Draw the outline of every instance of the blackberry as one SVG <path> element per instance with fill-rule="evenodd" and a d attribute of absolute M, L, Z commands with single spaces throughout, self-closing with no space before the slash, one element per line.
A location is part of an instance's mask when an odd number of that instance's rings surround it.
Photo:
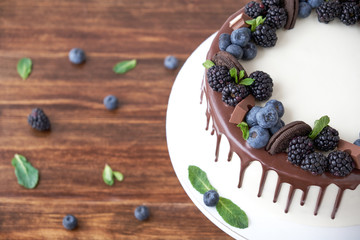
<path fill-rule="evenodd" d="M 271 27 L 270 26 L 265 24 L 262 24 L 258 26 L 252 34 L 253 39 L 256 44 L 262 47 L 271 47 L 275 46 L 276 42 L 277 42 L 276 29 Z"/>
<path fill-rule="evenodd" d="M 262 0 L 262 3 L 268 8 L 270 8 L 272 6 L 280 6 L 280 0 Z"/>
<path fill-rule="evenodd" d="M 45 114 L 42 109 L 38 108 L 34 108 L 31 113 L 28 117 L 28 122 L 31 127 L 37 130 L 41 131 L 45 131 L 50 129 L 50 122 L 48 118 Z"/>
<path fill-rule="evenodd" d="M 231 83 L 224 87 L 224 88 L 222 92 L 222 101 L 231 106 L 236 106 L 239 102 L 250 94 L 250 93 L 246 86 L 244 85 L 237 84 L 233 83 Z"/>
<path fill-rule="evenodd" d="M 329 172 L 336 176 L 344 177 L 345 176 L 349 175 L 354 168 L 354 162 L 352 158 L 347 152 L 341 151 L 337 150 L 339 151 L 334 151 L 329 154 L 328 157 L 328 168 Z"/>
<path fill-rule="evenodd" d="M 328 161 L 325 155 L 319 152 L 315 152 L 305 156 L 305 159 L 302 161 L 300 166 L 303 170 L 310 171 L 312 174 L 319 175 L 325 172 L 327 168 L 328 164 Z"/>
<path fill-rule="evenodd" d="M 266 24 L 273 28 L 279 29 L 285 26 L 285 25 L 287 21 L 287 14 L 286 9 L 275 6 L 271 6 L 268 10 L 266 16 L 264 24 Z"/>
<path fill-rule="evenodd" d="M 339 139 L 339 134 L 337 130 L 329 126 L 326 126 L 316 137 L 314 140 L 314 144 L 316 148 L 323 151 L 328 151 L 333 150 L 337 147 L 340 137 Z"/>
<path fill-rule="evenodd" d="M 252 18 L 254 18 L 254 19 L 259 16 L 264 16 L 266 12 L 266 8 L 265 8 L 264 4 L 252 1 L 248 3 L 247 3 L 245 7 L 245 13 Z"/>
<path fill-rule="evenodd" d="M 228 84 L 233 81 L 233 80 L 230 75 L 229 70 L 227 67 L 223 66 L 212 66 L 212 67 L 208 69 L 207 74 L 208 82 L 210 86 L 213 90 L 218 92 L 222 92 L 223 88 Z"/>
<path fill-rule="evenodd" d="M 339 16 L 341 10 L 341 6 L 339 2 L 337 1 L 326 1 L 328 2 L 323 2 L 316 10 L 318 16 L 318 20 L 319 22 L 328 23 L 333 20 L 337 17 Z"/>
<path fill-rule="evenodd" d="M 254 82 L 249 86 L 251 94 L 255 97 L 256 100 L 261 101 L 269 99 L 271 97 L 273 90 L 273 81 L 270 76 L 266 73 L 261 71 L 256 71 L 252 73 L 251 73 L 249 77 L 250 78 L 254 79 Z"/>
<path fill-rule="evenodd" d="M 288 159 L 292 164 L 297 165 L 299 166 L 304 159 L 305 159 L 306 155 L 308 155 L 314 151 L 313 141 L 309 138 L 306 136 L 299 136 L 292 139 L 289 144 L 288 151 Z"/>
<path fill-rule="evenodd" d="M 360 6 L 355 2 L 345 2 L 341 4 L 341 12 L 339 16 L 340 20 L 345 24 L 348 25 L 352 25 L 356 23 L 360 18 Z"/>

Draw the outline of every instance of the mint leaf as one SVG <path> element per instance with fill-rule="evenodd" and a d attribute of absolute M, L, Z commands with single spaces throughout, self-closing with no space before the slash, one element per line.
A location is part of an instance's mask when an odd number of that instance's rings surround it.
<path fill-rule="evenodd" d="M 250 78 L 246 78 L 240 81 L 241 86 L 242 85 L 249 86 L 254 82 L 254 79 Z"/>
<path fill-rule="evenodd" d="M 316 137 L 323 129 L 325 127 L 329 124 L 330 120 L 330 118 L 326 115 L 320 118 L 320 119 L 315 121 L 313 129 L 309 135 L 309 138 L 313 139 L 317 138 Z"/>
<path fill-rule="evenodd" d="M 206 60 L 202 65 L 207 69 L 208 69 L 215 65 L 211 60 Z"/>
<path fill-rule="evenodd" d="M 121 180 L 122 182 L 124 178 L 123 174 L 117 171 L 113 171 L 113 175 L 117 180 L 121 182 Z"/>
<path fill-rule="evenodd" d="M 238 84 L 238 78 L 237 69 L 234 67 L 230 69 L 229 72 L 231 77 L 235 79 L 235 83 Z"/>
<path fill-rule="evenodd" d="M 111 168 L 108 164 L 105 164 L 105 167 L 103 171 L 103 179 L 106 184 L 112 186 L 114 182 L 113 176 L 113 172 Z"/>
<path fill-rule="evenodd" d="M 220 197 L 218 204 L 217 202 L 216 208 L 219 214 L 224 220 L 225 221 L 232 226 L 243 229 L 248 227 L 248 218 L 245 212 L 239 207 L 230 200 L 222 197 Z"/>
<path fill-rule="evenodd" d="M 245 75 L 245 71 L 244 70 L 240 70 L 239 75 L 239 79 L 242 79 Z"/>
<path fill-rule="evenodd" d="M 134 58 L 133 60 L 128 60 L 117 63 L 113 68 L 113 71 L 117 74 L 123 74 L 136 67 L 137 62 Z"/>
<path fill-rule="evenodd" d="M 245 139 L 246 141 L 249 137 L 249 128 L 247 123 L 246 122 L 242 122 L 238 124 L 237 127 L 239 127 L 241 129 L 244 141 Z"/>
<path fill-rule="evenodd" d="M 38 170 L 31 165 L 24 156 L 17 154 L 16 153 L 14 157 L 12 160 L 12 164 L 15 168 L 15 174 L 18 180 L 18 183 L 26 188 L 30 189 L 35 188 L 38 182 L 39 176 Z"/>
<path fill-rule="evenodd" d="M 190 181 L 192 185 L 196 190 L 202 194 L 203 194 L 210 190 L 215 190 L 215 189 L 210 183 L 205 172 L 200 169 L 199 167 L 195 166 L 189 166 L 188 169 L 188 176 Z"/>
<path fill-rule="evenodd" d="M 263 16 L 259 16 L 255 19 L 248 20 L 245 22 L 251 26 L 251 32 L 254 32 L 256 29 L 256 27 L 264 23 L 264 22 L 266 18 L 261 17 Z"/>
<path fill-rule="evenodd" d="M 27 58 L 24 58 L 20 59 L 17 65 L 17 71 L 23 80 L 27 79 L 32 70 L 32 63 L 31 59 Z"/>

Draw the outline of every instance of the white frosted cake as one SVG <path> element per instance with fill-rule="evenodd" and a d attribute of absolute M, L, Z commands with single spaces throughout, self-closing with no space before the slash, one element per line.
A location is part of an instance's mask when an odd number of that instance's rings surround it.
<path fill-rule="evenodd" d="M 277 39 L 276 46 L 269 48 L 258 47 L 256 57 L 251 60 L 242 60 L 238 58 L 238 70 L 245 69 L 245 77 L 256 71 L 263 71 L 270 75 L 273 81 L 273 89 L 271 98 L 282 102 L 286 112 L 281 118 L 286 125 L 299 121 L 313 128 L 315 120 L 326 115 L 330 118 L 330 126 L 338 131 L 340 139 L 339 143 L 333 151 L 344 151 L 353 159 L 351 173 L 344 176 L 335 176 L 328 172 L 314 174 L 288 162 L 288 151 L 269 154 L 267 147 L 253 148 L 243 137 L 243 131 L 236 125 L 245 121 L 246 113 L 255 106 L 263 107 L 267 101 L 255 101 L 244 96 L 235 107 L 222 102 L 222 92 L 214 90 L 209 85 L 208 77 L 205 77 L 202 86 L 205 101 L 208 128 L 215 133 L 216 146 L 214 150 L 219 167 L 218 177 L 234 179 L 234 170 L 227 172 L 219 168 L 239 164 L 240 168 L 236 174 L 237 183 L 232 189 L 234 197 L 244 194 L 259 196 L 256 202 L 263 209 L 285 221 L 295 222 L 307 226 L 330 227 L 346 233 L 349 229 L 360 237 L 360 174 L 359 165 L 360 147 L 352 143 L 359 138 L 360 126 L 360 112 L 356 104 L 360 102 L 360 23 L 348 27 L 336 19 L 328 24 L 320 23 L 314 10 L 309 17 L 296 20 L 288 30 L 280 29 L 276 31 Z M 230 61 L 224 54 L 216 59 L 215 55 L 221 51 L 219 47 L 219 36 L 224 33 L 231 34 L 236 28 L 236 21 L 240 27 L 249 27 L 244 22 L 249 19 L 243 8 L 230 16 L 215 37 L 206 58 L 218 65 L 228 66 Z M 234 117 L 237 107 L 245 111 Z M 332 151 L 316 151 L 326 156 Z M 299 2 L 293 1 L 293 5 L 298 7 Z"/>

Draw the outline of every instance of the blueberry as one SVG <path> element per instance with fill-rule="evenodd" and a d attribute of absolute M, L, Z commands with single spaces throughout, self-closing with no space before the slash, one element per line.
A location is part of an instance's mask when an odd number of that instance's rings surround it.
<path fill-rule="evenodd" d="M 86 58 L 85 53 L 82 49 L 78 48 L 75 48 L 71 49 L 68 55 L 70 62 L 72 62 L 74 64 L 80 64 L 84 62 Z"/>
<path fill-rule="evenodd" d="M 281 128 L 286 124 L 281 120 L 276 124 L 276 125 L 269 129 L 271 134 L 273 135 L 274 134 Z"/>
<path fill-rule="evenodd" d="M 210 206 L 210 207 L 214 206 L 218 203 L 219 199 L 219 194 L 214 190 L 210 190 L 206 192 L 203 196 L 203 200 L 206 206 Z"/>
<path fill-rule="evenodd" d="M 355 145 L 360 146 L 360 139 L 357 139 L 354 143 Z"/>
<path fill-rule="evenodd" d="M 223 51 L 225 51 L 227 47 L 231 44 L 230 35 L 231 34 L 224 33 L 220 35 L 219 40 L 219 49 Z"/>
<path fill-rule="evenodd" d="M 138 220 L 143 221 L 148 219 L 150 214 L 148 207 L 147 207 L 143 205 L 139 206 L 135 209 L 134 214 L 134 215 Z"/>
<path fill-rule="evenodd" d="M 109 95 L 104 98 L 103 102 L 105 106 L 108 110 L 113 110 L 117 108 L 118 106 L 118 100 L 115 96 L 111 95 Z"/>
<path fill-rule="evenodd" d="M 312 8 L 310 4 L 306 2 L 300 2 L 299 5 L 298 17 L 301 18 L 305 18 L 307 17 L 311 14 Z"/>
<path fill-rule="evenodd" d="M 252 126 L 258 125 L 256 118 L 256 116 L 257 112 L 262 108 L 259 106 L 255 106 L 253 107 L 252 107 L 250 111 L 247 114 L 245 118 L 245 120 L 249 127 L 254 127 Z"/>
<path fill-rule="evenodd" d="M 75 229 L 76 228 L 78 223 L 76 217 L 75 217 L 72 215 L 68 215 L 63 218 L 63 225 L 66 229 L 71 230 Z"/>
<path fill-rule="evenodd" d="M 164 66 L 168 69 L 173 70 L 177 68 L 179 63 L 178 59 L 175 57 L 170 55 L 168 56 L 164 59 Z"/>
<path fill-rule="evenodd" d="M 313 8 L 316 8 L 320 6 L 324 1 L 325 0 L 308 0 L 308 4 Z"/>
<path fill-rule="evenodd" d="M 242 58 L 244 60 L 251 60 L 255 58 L 257 54 L 257 49 L 256 44 L 252 42 L 248 42 L 243 48 L 243 53 L 244 51 Z"/>
<path fill-rule="evenodd" d="M 249 138 L 247 139 L 247 143 L 253 148 L 259 149 L 265 147 L 267 144 L 270 138 L 270 134 L 268 130 L 263 128 L 259 126 L 255 126 L 249 129 Z"/>
<path fill-rule="evenodd" d="M 284 115 L 284 110 L 285 112 L 283 104 L 280 101 L 273 99 L 267 102 L 265 106 L 271 106 L 275 108 L 278 114 L 279 119 L 280 118 Z"/>
<path fill-rule="evenodd" d="M 279 119 L 278 114 L 276 110 L 273 106 L 269 105 L 262 108 L 257 112 L 256 117 L 257 121 L 259 126 L 263 128 L 270 128 L 276 125 L 277 124 Z"/>
<path fill-rule="evenodd" d="M 226 53 L 227 52 L 233 55 L 235 58 L 240 59 L 243 55 L 243 51 L 241 47 L 235 44 L 233 44 L 229 45 L 226 49 Z"/>
<path fill-rule="evenodd" d="M 234 30 L 231 34 L 231 40 L 232 44 L 235 44 L 241 46 L 239 47 L 244 47 L 250 40 L 251 36 L 251 32 L 249 28 L 241 28 Z"/>

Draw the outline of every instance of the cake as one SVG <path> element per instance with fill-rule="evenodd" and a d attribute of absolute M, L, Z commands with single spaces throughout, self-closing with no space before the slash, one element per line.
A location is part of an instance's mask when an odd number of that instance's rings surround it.
<path fill-rule="evenodd" d="M 298 20 L 299 1 L 291 0 L 279 4 L 287 13 L 285 24 L 280 24 L 284 29 L 276 30 L 277 38 L 276 46 L 269 48 L 258 47 L 257 56 L 251 60 L 241 60 L 232 50 L 226 51 L 219 46 L 219 38 L 223 33 L 230 34 L 235 30 L 241 28 L 249 28 L 248 21 L 252 19 L 246 12 L 246 4 L 250 1 L 242 1 L 242 7 L 227 19 L 216 35 L 207 54 L 207 60 L 218 66 L 225 67 L 228 71 L 234 67 L 238 73 L 243 70 L 244 79 L 256 71 L 265 71 L 273 80 L 273 88 L 271 97 L 262 101 L 255 101 L 253 96 L 242 89 L 238 101 L 223 101 L 224 87 L 230 79 L 224 80 L 225 84 L 219 92 L 209 86 L 208 68 L 202 83 L 201 96 L 205 96 L 206 104 L 207 129 L 212 125 L 212 132 L 216 137 L 215 161 L 223 161 L 217 157 L 224 141 L 229 145 L 228 161 L 238 161 L 240 165 L 238 188 L 233 191 L 241 191 L 245 184 L 251 183 L 258 193 L 258 197 L 263 198 L 263 191 L 269 191 L 269 186 L 276 186 L 272 190 L 272 197 L 266 196 L 266 201 L 276 203 L 280 194 L 287 190 L 286 202 L 282 214 L 286 216 L 294 212 L 290 219 L 299 219 L 300 224 L 318 225 L 330 227 L 360 226 L 360 186 L 360 147 L 352 143 L 359 137 L 360 126 L 357 121 L 360 117 L 360 111 L 353 110 L 360 97 L 356 91 L 360 86 L 360 71 L 356 65 L 360 60 L 354 53 L 351 57 L 349 52 L 360 52 L 360 46 L 356 46 L 360 39 L 360 25 L 346 26 L 337 20 L 327 24 L 317 22 L 322 20 L 314 11 L 309 18 Z M 345 176 L 336 176 L 329 172 L 314 174 L 289 162 L 287 150 L 283 146 L 280 152 L 275 148 L 282 144 L 276 142 L 285 131 L 293 133 L 304 129 L 303 125 L 313 127 L 313 122 L 325 115 L 330 115 L 330 125 L 339 131 L 340 139 L 334 151 L 346 152 L 352 160 L 351 172 Z M 251 146 L 243 136 L 243 132 L 237 125 L 245 121 L 246 116 L 254 106 L 264 106 L 267 100 L 276 99 L 282 102 L 285 107 L 285 114 L 282 118 L 285 126 L 273 134 L 265 146 L 257 149 Z M 333 42 L 318 40 L 319 36 L 337 41 L 339 48 L 334 47 Z M 309 61 L 315 54 L 324 60 L 317 64 Z M 294 194 L 301 191 L 300 203 L 294 203 Z M 339 75 L 349 80 L 340 87 Z M 313 128 L 295 136 L 307 136 Z M 353 112 L 351 119 L 341 111 Z M 347 53 L 346 64 L 341 59 L 343 53 Z M 308 36 L 314 35 L 313 42 L 308 43 Z M 342 65 L 347 65 L 348 69 L 337 71 Z M 327 93 L 322 96 L 315 94 L 322 90 Z M 349 41 L 343 44 L 343 33 Z M 290 186 L 285 190 L 281 187 L 285 184 Z M 351 97 L 341 103 L 341 98 Z M 287 147 L 294 136 L 287 140 Z M 342 32 L 337 35 L 332 34 L 338 30 Z M 327 155 L 330 151 L 318 151 Z M 302 87 L 295 84 L 303 82 Z M 330 58 L 335 64 L 328 63 Z M 331 74 L 324 74 L 326 69 Z M 324 50 L 321 46 L 330 47 Z M 338 86 L 332 90 L 330 86 Z M 322 77 L 327 81 L 320 81 Z M 311 87 L 304 87 L 307 83 Z M 254 168 L 248 173 L 249 168 Z"/>

